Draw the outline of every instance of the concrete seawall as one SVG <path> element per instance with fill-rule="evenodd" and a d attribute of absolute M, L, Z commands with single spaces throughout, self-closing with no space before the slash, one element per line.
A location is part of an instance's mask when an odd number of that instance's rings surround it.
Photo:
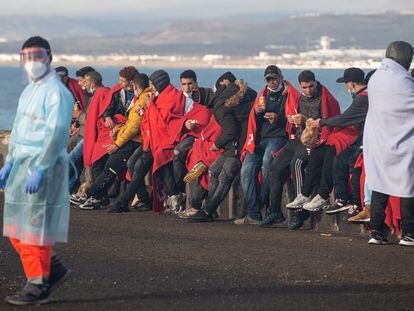
<path fill-rule="evenodd" d="M 322 212 L 313 213 L 310 219 L 306 221 L 303 228 L 315 230 L 319 232 L 336 232 L 367 235 L 367 231 L 363 225 L 352 225 L 345 221 L 342 214 L 331 216 L 327 215 Z M 237 177 L 234 182 L 232 187 L 224 202 L 221 205 L 219 210 L 220 218 L 225 219 L 234 219 L 243 216 L 245 212 L 245 210 L 240 182 L 240 177 Z M 8 144 L 10 132 L 0 130 L 0 167 L 3 166 L 8 150 Z M 285 186 L 282 205 L 284 213 L 288 219 L 291 217 L 290 212 L 286 210 L 285 206 L 289 199 L 289 187 Z M 3 210 L 4 198 L 4 194 L 3 190 L 0 190 L 0 210 Z"/>

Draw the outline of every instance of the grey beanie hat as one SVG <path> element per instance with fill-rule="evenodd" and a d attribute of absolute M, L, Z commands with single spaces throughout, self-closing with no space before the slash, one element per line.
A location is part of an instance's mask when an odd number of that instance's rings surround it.
<path fill-rule="evenodd" d="M 149 79 L 159 93 L 161 93 L 170 83 L 170 78 L 167 72 L 163 70 L 157 70 L 150 75 Z"/>

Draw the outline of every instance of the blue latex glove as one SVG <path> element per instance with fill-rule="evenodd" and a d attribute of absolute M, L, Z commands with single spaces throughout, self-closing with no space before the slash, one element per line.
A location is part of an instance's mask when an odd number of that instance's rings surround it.
<path fill-rule="evenodd" d="M 37 192 L 38 192 L 39 189 L 42 181 L 43 179 L 44 171 L 42 170 L 37 170 L 33 172 L 29 177 L 25 187 L 25 192 L 28 194 L 33 194 Z"/>
<path fill-rule="evenodd" d="M 8 178 L 11 171 L 13 165 L 10 163 L 8 163 L 4 165 L 0 171 L 0 189 L 4 189 Z"/>

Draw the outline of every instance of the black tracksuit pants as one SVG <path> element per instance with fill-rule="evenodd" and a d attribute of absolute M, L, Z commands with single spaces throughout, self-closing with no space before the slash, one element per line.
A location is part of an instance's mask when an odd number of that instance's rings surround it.
<path fill-rule="evenodd" d="M 302 189 L 302 194 L 309 197 L 312 193 L 314 188 L 319 185 L 318 193 L 324 200 L 328 199 L 331 192 L 333 188 L 333 172 L 334 160 L 336 156 L 336 151 L 335 147 L 323 144 L 313 149 L 310 153 L 307 166 L 306 167 L 306 174 L 304 182 Z"/>
<path fill-rule="evenodd" d="M 308 159 L 308 153 L 304 145 L 300 141 L 296 139 L 287 142 L 278 155 L 273 160 L 270 167 L 269 174 L 270 193 L 269 208 L 270 212 L 281 212 L 281 204 L 283 192 L 283 187 L 286 175 L 291 172 L 294 173 L 295 164 L 301 162 L 301 167 L 297 168 L 302 172 Z M 302 178 L 300 176 L 296 176 L 296 180 Z M 295 182 L 298 183 L 298 180 Z"/>
<path fill-rule="evenodd" d="M 93 167 L 93 171 L 94 177 L 98 174 L 99 170 L 103 167 L 103 169 L 97 178 L 95 178 L 93 183 L 90 189 L 86 192 L 88 196 L 92 196 L 97 199 L 100 199 L 107 194 L 107 192 L 115 180 L 118 174 L 123 175 L 127 172 L 127 162 L 130 157 L 139 146 L 138 142 L 130 141 L 124 145 L 111 155 L 107 155 L 95 163 Z"/>
<path fill-rule="evenodd" d="M 389 195 L 374 191 L 372 192 L 371 207 L 371 219 L 370 224 L 373 230 L 380 232 L 383 232 L 384 228 L 385 214 L 385 210 L 389 199 Z M 414 198 L 400 198 L 401 227 L 403 234 L 414 234 Z"/>

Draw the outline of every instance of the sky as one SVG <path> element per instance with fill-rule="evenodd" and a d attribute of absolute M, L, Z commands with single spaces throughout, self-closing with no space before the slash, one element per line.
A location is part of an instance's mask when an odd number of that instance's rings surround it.
<path fill-rule="evenodd" d="M 56 16 L 75 17 L 82 17 L 89 16 L 105 18 L 125 16 L 130 17 L 139 14 L 147 19 L 164 17 L 173 19 L 187 17 L 196 18 L 220 18 L 232 15 L 267 14 L 289 15 L 309 12 L 316 13 L 374 13 L 392 10 L 409 10 L 414 11 L 414 0 L 356 0 L 352 1 L 336 0 L 308 0 L 304 1 L 294 0 L 285 1 L 269 0 L 151 0 L 144 1 L 138 0 L 24 0 L 1 0 L 2 8 L 0 15 Z"/>

